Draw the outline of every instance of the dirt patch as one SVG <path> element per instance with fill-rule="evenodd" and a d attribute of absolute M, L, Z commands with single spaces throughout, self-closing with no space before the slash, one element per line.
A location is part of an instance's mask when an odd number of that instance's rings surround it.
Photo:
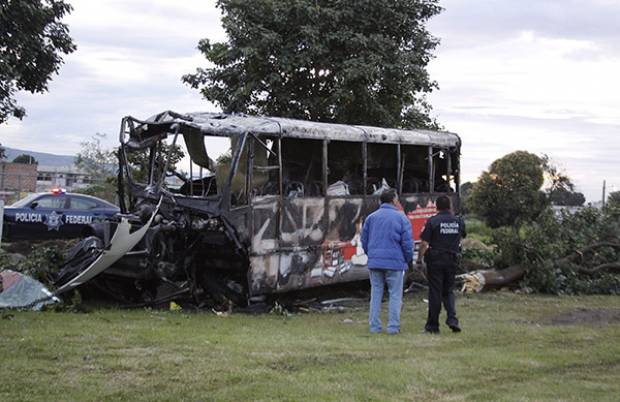
<path fill-rule="evenodd" d="M 566 312 L 550 318 L 547 322 L 552 325 L 584 325 L 603 326 L 620 323 L 620 309 L 590 309 L 583 308 L 572 311 Z"/>

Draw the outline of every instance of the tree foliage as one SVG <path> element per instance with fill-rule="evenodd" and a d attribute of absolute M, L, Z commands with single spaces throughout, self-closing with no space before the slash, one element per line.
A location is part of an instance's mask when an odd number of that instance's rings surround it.
<path fill-rule="evenodd" d="M 571 180 L 569 176 L 562 171 L 558 167 L 551 159 L 547 154 L 543 154 L 541 158 L 542 167 L 545 174 L 548 178 L 550 183 L 548 188 L 549 192 L 560 191 L 566 191 L 570 192 L 574 191 L 574 185 Z"/>
<path fill-rule="evenodd" d="M 102 142 L 107 135 L 97 133 L 89 140 L 81 143 L 81 151 L 76 155 L 75 166 L 84 171 L 92 180 L 91 185 L 86 188 L 78 190 L 79 192 L 99 197 L 115 202 L 117 187 L 118 150 L 104 148 Z M 128 163 L 133 179 L 138 182 L 144 183 L 148 182 L 149 154 L 147 149 L 128 153 Z M 178 162 L 185 156 L 179 145 L 172 146 L 164 143 L 162 147 L 158 148 L 155 160 L 157 176 L 161 175 L 167 158 L 170 157 L 168 168 L 173 169 Z"/>
<path fill-rule="evenodd" d="M 581 192 L 576 192 L 574 184 L 568 175 L 559 169 L 553 162 L 549 156 L 545 154 L 541 158 L 544 172 L 549 182 L 548 187 L 546 190 L 550 203 L 559 206 L 582 206 L 585 202 L 585 197 Z"/>
<path fill-rule="evenodd" d="M 47 91 L 47 85 L 52 75 L 58 71 L 63 61 L 62 56 L 73 52 L 76 48 L 70 36 L 67 25 L 61 22 L 62 18 L 73 10 L 70 5 L 61 0 L 3 0 L 0 5 L 0 123 L 6 121 L 11 115 L 21 119 L 25 114 L 25 110 L 17 104 L 14 95 L 17 90 L 24 90 L 33 93 L 42 93 Z"/>
<path fill-rule="evenodd" d="M 583 193 L 565 190 L 552 190 L 548 192 L 549 200 L 553 205 L 562 206 L 581 206 L 586 202 L 585 197 Z"/>
<path fill-rule="evenodd" d="M 170 169 L 174 169 L 177 163 L 181 161 L 184 156 L 184 153 L 178 145 L 173 146 L 164 142 L 163 141 L 161 147 L 157 149 L 155 161 L 156 169 L 155 174 L 158 178 L 162 174 L 167 158 L 169 158 L 168 166 Z M 132 169 L 132 178 L 138 182 L 145 183 L 148 181 L 149 165 L 149 150 L 141 150 L 132 152 L 127 155 L 128 159 L 128 162 Z"/>
<path fill-rule="evenodd" d="M 101 142 L 106 138 L 106 134 L 97 133 L 89 140 L 81 142 L 81 150 L 76 156 L 74 163 L 76 167 L 82 170 L 90 176 L 97 179 L 102 179 L 108 176 L 114 176 L 116 167 L 116 158 L 113 150 L 104 149 Z"/>
<path fill-rule="evenodd" d="M 490 227 L 495 228 L 502 226 L 510 226 L 517 227 L 523 223 L 535 219 L 547 205 L 546 195 L 540 190 L 544 182 L 543 171 L 543 160 L 539 157 L 525 151 L 515 151 L 493 162 L 488 171 L 484 171 L 473 187 L 469 204 L 475 213 L 482 217 Z"/>
<path fill-rule="evenodd" d="M 607 199 L 607 204 L 610 205 L 616 205 L 620 206 L 620 191 L 613 191 L 615 192 L 610 192 Z"/>
<path fill-rule="evenodd" d="M 539 216 L 537 220 L 526 224 L 518 234 L 513 231 L 495 231 L 494 236 L 500 257 L 498 263 L 504 266 L 520 265 L 526 268 L 526 274 L 522 285 L 534 291 L 556 294 L 601 293 L 620 293 L 620 220 L 606 212 L 591 208 L 586 208 L 572 215 L 567 213 L 558 216 L 547 210 Z"/>
<path fill-rule="evenodd" d="M 610 192 L 606 202 L 605 209 L 608 214 L 612 216 L 616 219 L 620 220 L 620 191 Z"/>
<path fill-rule="evenodd" d="M 317 0 L 219 0 L 217 4 L 223 12 L 223 25 L 228 35 L 228 43 L 212 43 L 207 39 L 200 40 L 198 48 L 214 66 L 210 68 L 198 68 L 195 74 L 184 75 L 183 81 L 200 90 L 204 97 L 220 106 L 225 112 L 260 114 L 350 124 L 367 124 L 390 127 L 429 127 L 438 125 L 429 117 L 430 107 L 423 96 L 438 86 L 430 79 L 426 67 L 438 42 L 425 28 L 426 21 L 441 11 L 438 0 L 345 0 L 339 1 Z"/>
<path fill-rule="evenodd" d="M 465 214 L 469 214 L 472 209 L 470 205 L 471 201 L 471 197 L 473 186 L 474 188 L 474 183 L 468 181 L 464 183 L 460 186 L 460 194 L 461 204 L 460 213 L 464 215 Z"/>
<path fill-rule="evenodd" d="M 4 147 L 3 147 L 1 143 L 0 146 L 0 160 L 2 160 L 6 158 L 6 151 Z"/>
<path fill-rule="evenodd" d="M 97 133 L 88 140 L 80 143 L 82 149 L 76 156 L 74 163 L 77 168 L 85 172 L 89 177 L 91 181 L 90 185 L 86 188 L 77 190 L 79 192 L 105 199 L 115 203 L 116 193 L 116 177 L 115 177 L 117 162 L 116 156 L 114 150 L 105 149 L 102 145 L 102 141 L 106 138 L 105 134 Z"/>
<path fill-rule="evenodd" d="M 492 227 L 491 242 L 494 246 L 491 250 L 466 256 L 475 263 L 486 260 L 496 269 L 508 269 L 499 276 L 507 277 L 516 272 L 525 275 L 520 285 L 529 291 L 558 294 L 603 293 L 620 294 L 620 210 L 608 205 L 603 211 L 593 208 L 583 208 L 572 214 L 567 210 L 554 211 L 546 206 L 546 199 L 559 204 L 583 204 L 583 195 L 574 191 L 574 187 L 569 178 L 550 163 L 547 156 L 540 157 L 523 151 L 517 151 L 496 160 L 474 185 L 468 204 Z M 541 189 L 546 174 L 549 185 L 546 195 Z M 616 197 L 620 208 L 620 191 Z"/>
<path fill-rule="evenodd" d="M 32 156 L 28 154 L 21 154 L 19 155 L 13 159 L 12 163 L 32 164 L 38 164 L 38 161 Z"/>

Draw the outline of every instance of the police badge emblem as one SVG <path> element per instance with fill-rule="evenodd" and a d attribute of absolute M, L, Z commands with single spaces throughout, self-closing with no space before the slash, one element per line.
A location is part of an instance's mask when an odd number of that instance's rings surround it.
<path fill-rule="evenodd" d="M 46 223 L 48 230 L 49 231 L 54 230 L 58 231 L 60 226 L 62 225 L 62 215 L 58 214 L 54 211 L 52 211 L 47 217 Z"/>

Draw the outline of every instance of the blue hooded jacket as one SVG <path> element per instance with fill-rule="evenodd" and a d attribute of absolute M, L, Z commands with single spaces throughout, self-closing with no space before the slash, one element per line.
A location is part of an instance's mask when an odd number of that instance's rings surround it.
<path fill-rule="evenodd" d="M 413 247 L 412 230 L 411 225 L 404 213 L 398 210 L 393 204 L 383 203 L 378 210 L 369 215 L 364 222 L 361 238 L 362 246 L 368 257 L 368 268 L 373 269 L 406 270 L 413 257 Z"/>

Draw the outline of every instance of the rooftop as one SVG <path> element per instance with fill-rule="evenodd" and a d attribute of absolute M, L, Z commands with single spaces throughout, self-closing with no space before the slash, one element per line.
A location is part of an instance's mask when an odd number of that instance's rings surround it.
<path fill-rule="evenodd" d="M 126 119 L 145 124 L 140 125 L 131 134 L 131 138 L 140 141 L 162 133 L 162 128 L 172 131 L 173 126 L 179 123 L 181 132 L 197 131 L 204 135 L 221 136 L 234 136 L 249 132 L 260 135 L 268 135 L 297 138 L 315 139 L 319 140 L 326 139 L 340 141 L 369 142 L 380 143 L 385 142 L 418 145 L 434 145 L 440 147 L 451 147 L 460 146 L 461 141 L 457 134 L 445 131 L 437 131 L 417 129 L 410 130 L 315 122 L 284 118 L 235 114 L 230 115 L 214 113 L 191 113 L 183 114 L 167 111 L 140 122 L 130 116 Z"/>

